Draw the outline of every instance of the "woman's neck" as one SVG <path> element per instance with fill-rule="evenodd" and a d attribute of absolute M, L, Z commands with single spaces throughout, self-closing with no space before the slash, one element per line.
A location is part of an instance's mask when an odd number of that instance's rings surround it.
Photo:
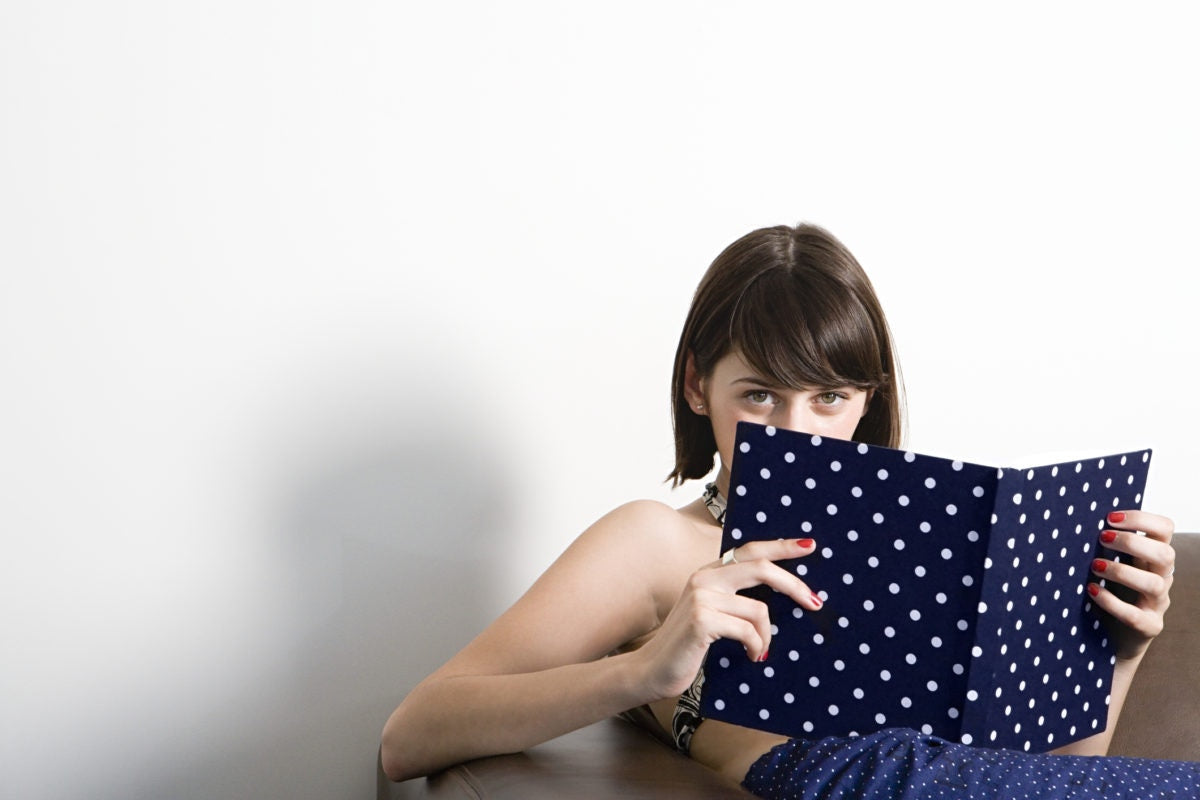
<path fill-rule="evenodd" d="M 720 493 L 723 498 L 728 498 L 730 486 L 730 472 L 724 464 L 721 465 L 713 482 L 715 483 Z"/>

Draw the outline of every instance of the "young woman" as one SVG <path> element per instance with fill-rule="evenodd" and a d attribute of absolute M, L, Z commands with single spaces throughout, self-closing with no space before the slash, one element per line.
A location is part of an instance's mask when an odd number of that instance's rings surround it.
<path fill-rule="evenodd" d="M 585 530 L 517 603 L 406 697 L 384 727 L 382 749 L 384 769 L 394 781 L 421 775 L 474 757 L 518 751 L 627 709 L 645 707 L 686 753 L 763 797 L 826 797 L 850 790 L 874 797 L 915 797 L 955 788 L 948 795 L 1059 797 L 1104 780 L 1105 796 L 1145 796 L 1146 785 L 1192 791 L 1200 782 L 1200 764 L 1032 755 L 963 746 L 910 730 L 889 729 L 867 736 L 805 741 L 700 718 L 692 689 L 709 645 L 721 637 L 740 641 L 750 659 L 767 659 L 772 632 L 764 604 L 736 593 L 761 583 L 787 595 L 806 610 L 821 606 L 817 590 L 774 562 L 809 555 L 818 547 L 819 531 L 806 538 L 747 543 L 717 558 L 736 425 L 741 419 L 828 437 L 898 447 L 901 433 L 900 391 L 888 325 L 866 274 L 843 244 L 819 227 L 757 229 L 730 245 L 711 265 L 697 289 L 677 350 L 672 389 L 676 447 L 675 484 L 708 475 L 718 454 L 720 469 L 703 496 L 678 509 L 644 500 L 618 507 Z M 1118 652 L 1107 731 L 1056 751 L 1071 756 L 1105 753 L 1130 682 L 1148 645 L 1162 628 L 1174 559 L 1169 518 L 1134 510 L 1110 514 L 1104 544 L 1129 556 L 1128 563 L 1104 562 L 1104 578 L 1133 590 L 1129 603 L 1095 582 L 1088 585 L 1096 605 L 1115 618 Z"/>

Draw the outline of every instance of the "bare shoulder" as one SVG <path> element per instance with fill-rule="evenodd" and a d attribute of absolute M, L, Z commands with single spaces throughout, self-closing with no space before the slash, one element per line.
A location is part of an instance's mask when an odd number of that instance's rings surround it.
<path fill-rule="evenodd" d="M 563 556 L 568 559 L 582 557 L 594 568 L 606 569 L 611 585 L 624 585 L 628 591 L 644 593 L 652 601 L 660 620 L 673 604 L 689 576 L 702 566 L 716 558 L 720 542 L 720 529 L 706 516 L 699 516 L 691 505 L 678 509 L 654 500 L 635 500 L 615 508 L 583 532 Z"/>
<path fill-rule="evenodd" d="M 677 566 L 688 574 L 715 557 L 714 550 L 719 544 L 720 532 L 716 525 L 706 524 L 687 508 L 677 509 L 655 500 L 635 500 L 617 507 L 601 518 L 581 534 L 576 544 L 589 547 L 593 546 L 614 551 L 623 556 L 651 562 L 660 569 L 666 566 Z"/>
<path fill-rule="evenodd" d="M 513 605 L 440 670 L 439 675 L 531 672 L 559 665 L 594 660 L 655 629 L 676 600 L 689 575 L 712 557 L 704 546 L 706 531 L 684 512 L 655 501 L 641 500 L 620 505 L 600 518 L 582 532 Z"/>
<path fill-rule="evenodd" d="M 626 641 L 655 627 L 675 602 L 689 575 L 716 557 L 715 552 L 719 545 L 719 528 L 696 517 L 687 507 L 680 510 L 654 500 L 635 500 L 617 507 L 597 520 L 581 533 L 531 588 L 526 597 L 542 598 L 546 602 L 562 597 L 592 598 L 609 619 L 637 620 L 631 627 L 622 630 Z"/>
<path fill-rule="evenodd" d="M 616 536 L 633 535 L 643 539 L 663 537 L 669 539 L 680 537 L 686 537 L 695 533 L 694 524 L 683 512 L 659 501 L 644 499 L 628 502 L 612 510 L 598 520 L 585 534 L 594 531 Z"/>

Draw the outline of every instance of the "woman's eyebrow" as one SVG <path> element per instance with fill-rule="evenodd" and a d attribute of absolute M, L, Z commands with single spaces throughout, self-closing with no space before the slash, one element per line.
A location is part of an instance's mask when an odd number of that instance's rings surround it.
<path fill-rule="evenodd" d="M 731 381 L 731 385 L 746 384 L 772 389 L 777 389 L 786 388 L 784 385 L 772 380 L 753 375 L 738 378 Z"/>
<path fill-rule="evenodd" d="M 851 384 L 824 386 L 817 385 L 798 387 L 792 387 L 773 380 L 751 375 L 738 378 L 731 381 L 731 385 L 745 384 L 773 390 L 781 390 L 794 389 L 801 392 L 846 390 L 865 391 Z"/>

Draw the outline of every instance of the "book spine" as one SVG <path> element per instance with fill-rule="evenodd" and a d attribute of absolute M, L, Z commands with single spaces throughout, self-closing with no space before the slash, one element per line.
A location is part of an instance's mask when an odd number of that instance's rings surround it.
<path fill-rule="evenodd" d="M 987 528 L 978 533 L 986 538 L 987 554 L 980 568 L 978 605 L 972 618 L 973 638 L 960 739 L 964 744 L 990 745 L 989 737 L 995 685 L 994 675 L 997 664 L 999 646 L 992 621 L 996 617 L 1001 588 L 1006 574 L 1003 567 L 998 569 L 1010 530 L 1005 524 L 999 505 L 1003 491 L 1004 470 L 995 470 L 989 480 L 980 484 L 983 504 L 991 508 Z"/>

